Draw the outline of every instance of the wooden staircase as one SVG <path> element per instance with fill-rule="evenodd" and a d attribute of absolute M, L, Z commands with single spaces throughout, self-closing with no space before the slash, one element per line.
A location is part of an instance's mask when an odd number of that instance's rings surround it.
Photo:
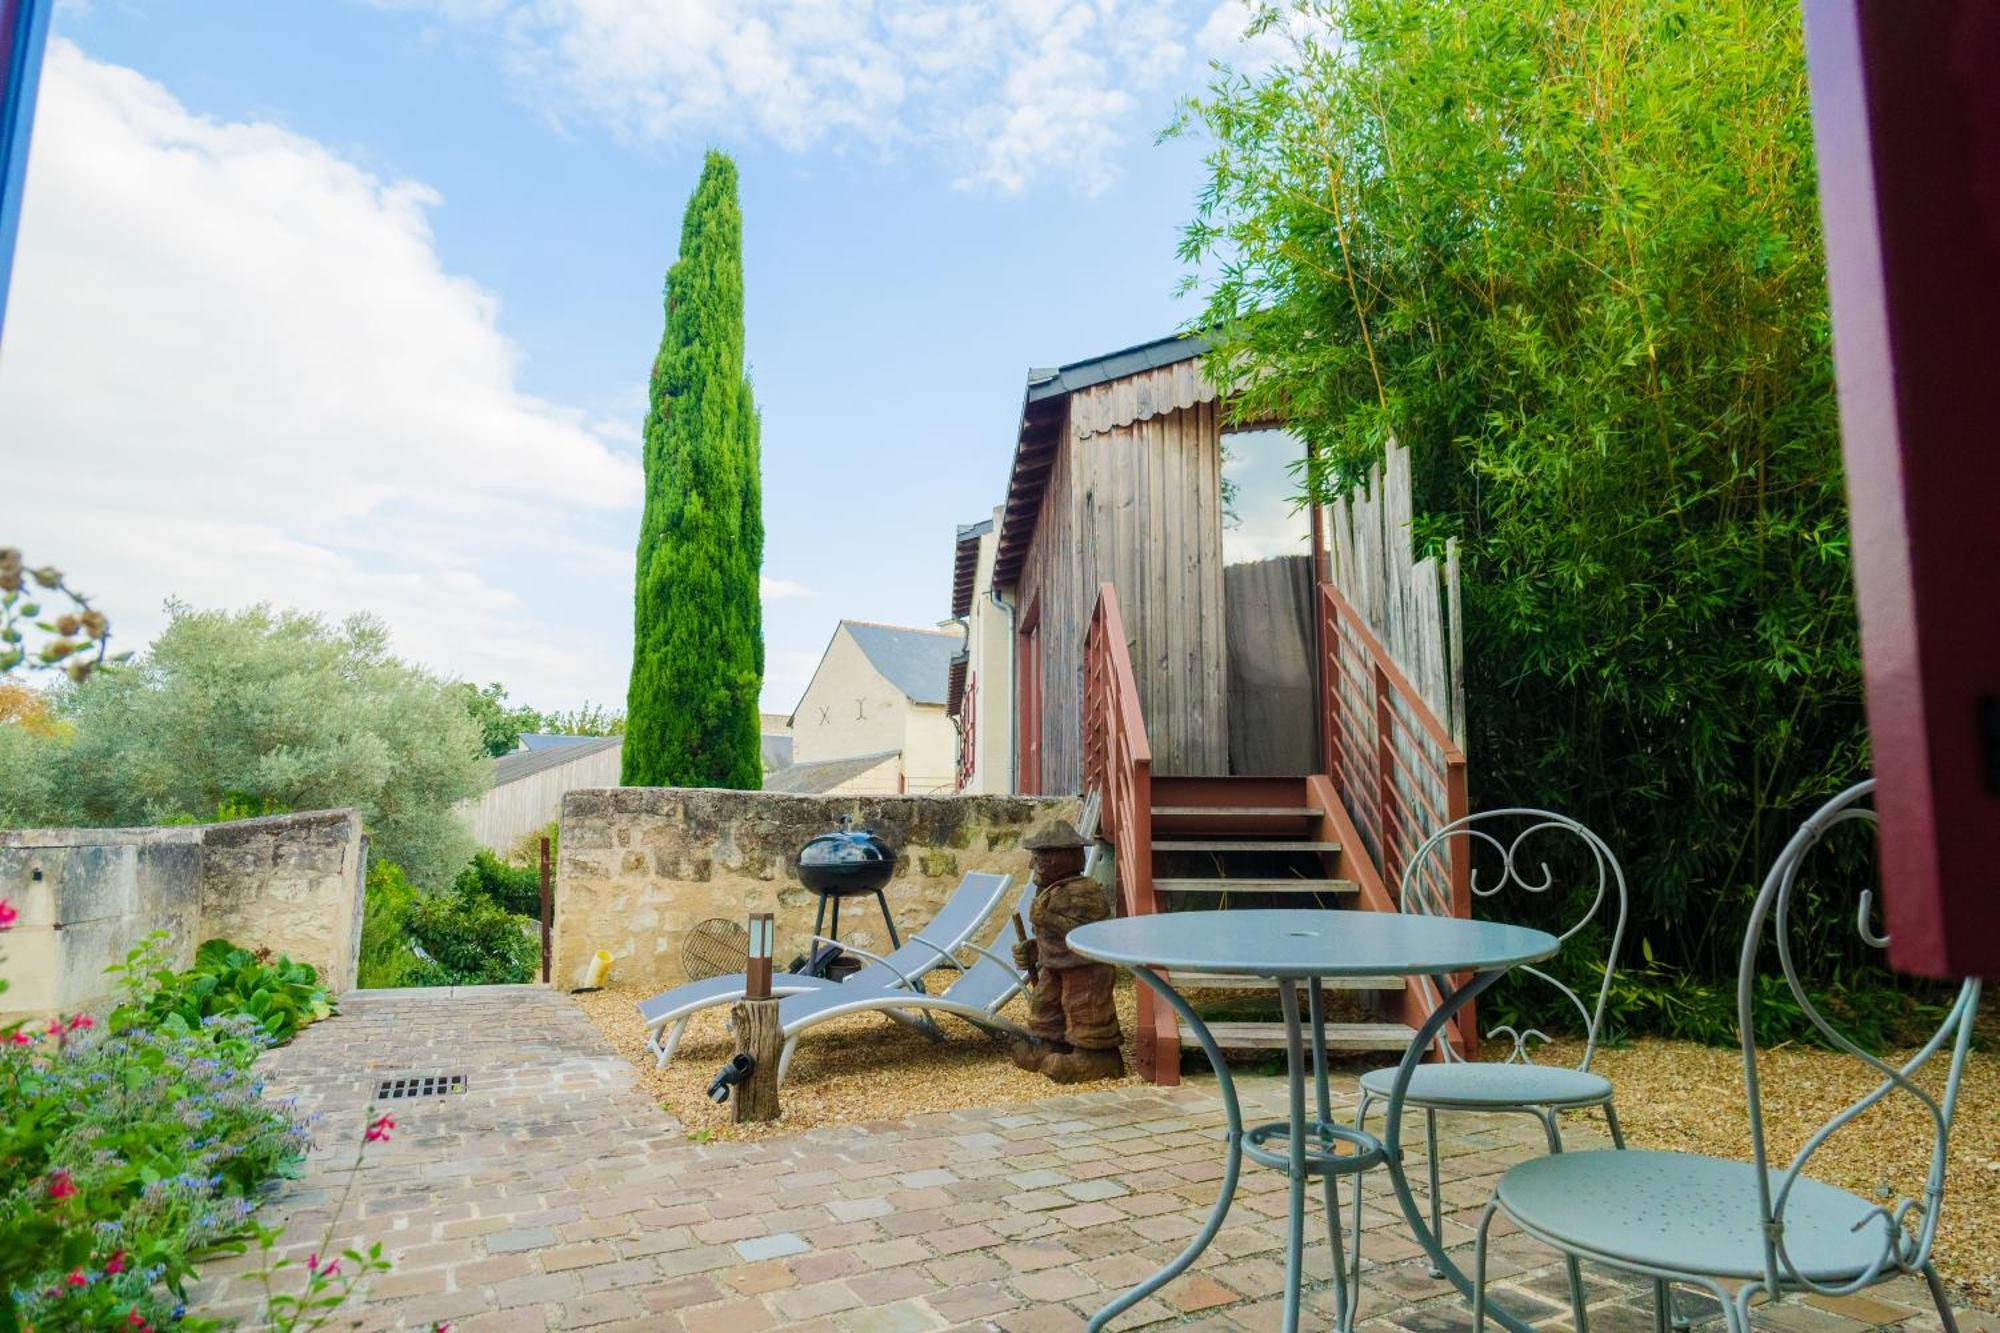
<path fill-rule="evenodd" d="M 1157 911 L 1215 908 L 1355 907 L 1360 901 L 1360 887 L 1345 859 L 1342 841 L 1328 830 L 1327 812 L 1314 802 L 1305 777 L 1175 777 L 1157 776 L 1151 782 L 1151 885 Z M 1327 1024 L 1329 1049 L 1346 1052 L 1401 1052 L 1415 1036 L 1415 1028 L 1396 1020 L 1364 1022 L 1338 1021 Z M 1210 1024 L 1212 1034 L 1225 1049 L 1281 1049 L 1285 1043 L 1284 1026 L 1278 1021 L 1221 1021 Z M 1169 973 L 1166 978 L 1181 991 L 1276 992 L 1276 982 L 1260 978 Z M 1402 977 L 1344 978 L 1334 989 L 1389 998 L 1392 1009 L 1406 988 Z M 1177 1046 L 1196 1045 L 1190 1032 L 1176 1032 Z"/>
<path fill-rule="evenodd" d="M 1394 889 L 1409 854 L 1428 831 L 1464 813 L 1464 758 L 1330 585 L 1321 585 L 1323 756 L 1327 771 L 1307 777 L 1198 777 L 1155 775 L 1115 591 L 1103 584 L 1084 645 L 1084 770 L 1086 787 L 1101 796 L 1104 833 L 1113 845 L 1121 911 L 1131 915 L 1206 908 L 1317 907 L 1397 911 Z M 1429 995 L 1417 982 L 1387 976 L 1346 979 L 1331 988 L 1364 995 L 1377 1012 L 1370 1021 L 1328 1023 L 1329 1046 L 1343 1052 L 1403 1052 L 1428 1011 Z M 1167 1006 L 1139 988 L 1137 1049 L 1140 1072 L 1156 1084 L 1178 1083 L 1181 1047 L 1195 1045 Z M 1278 1021 L 1209 1022 L 1208 1027 L 1225 1050 L 1283 1047 L 1285 1030 Z M 1275 991 L 1276 983 L 1256 978 L 1169 973 L 1167 979 L 1181 992 Z M 1447 1029 L 1447 1038 L 1469 1055 L 1474 1027 L 1469 1007 Z M 1465 867 L 1453 862 L 1447 889 L 1461 913 L 1470 907 Z"/>

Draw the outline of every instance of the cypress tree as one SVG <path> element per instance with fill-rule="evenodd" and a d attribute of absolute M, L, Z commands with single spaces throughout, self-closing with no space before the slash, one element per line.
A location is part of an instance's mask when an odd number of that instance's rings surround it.
<path fill-rule="evenodd" d="M 646 491 L 637 555 L 633 652 L 621 777 L 627 786 L 704 786 L 749 789 L 761 787 L 758 704 L 764 664 L 759 585 L 763 540 L 759 467 L 759 420 L 745 372 L 741 228 L 736 167 L 727 156 L 711 150 L 685 211 L 679 251 L 665 281 L 665 329 L 651 375 L 643 448 Z"/>

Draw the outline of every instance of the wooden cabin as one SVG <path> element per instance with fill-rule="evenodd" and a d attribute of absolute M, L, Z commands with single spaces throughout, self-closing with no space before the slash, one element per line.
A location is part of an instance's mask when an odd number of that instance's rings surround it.
<path fill-rule="evenodd" d="M 1225 426 L 1223 402 L 1200 366 L 1207 344 L 1199 338 L 1168 338 L 1050 370 L 1030 372 L 988 582 L 1012 613 L 1015 693 L 1013 788 L 1024 793 L 1077 792 L 1082 781 L 1082 643 L 1102 584 L 1115 588 L 1152 746 L 1154 772 L 1168 775 L 1305 774 L 1312 771 L 1315 699 L 1311 652 L 1314 519 L 1291 502 L 1304 446 L 1280 427 Z M 976 661 L 971 667 L 990 682 L 1003 673 Z"/>
<path fill-rule="evenodd" d="M 1389 475 L 1363 494 L 1324 509 L 1297 501 L 1306 446 L 1279 423 L 1229 423 L 1228 401 L 1202 370 L 1203 339 L 1168 338 L 1028 375 L 1005 497 L 992 521 L 961 526 L 954 541 L 952 611 L 967 628 L 965 654 L 952 663 L 946 708 L 959 730 L 961 790 L 1097 794 L 1125 914 L 1220 906 L 1343 906 L 1391 912 L 1413 848 L 1465 808 L 1464 760 L 1451 734 L 1442 570 L 1410 551 L 1407 459 L 1391 450 Z M 1352 979 L 1363 1012 L 1329 1030 L 1342 1050 L 1404 1049 L 1428 1009 L 1425 996 L 1398 977 Z M 1174 1082 L 1185 1035 L 1145 991 L 1139 995 L 1139 1060 L 1148 1077 Z M 1469 906 L 1465 865 L 1455 851 L 1451 863 L 1412 871 L 1456 912 Z M 1274 1046 L 1284 1039 L 1276 1024 L 1234 1021 L 1215 1030 L 1226 1047 Z M 1467 1017 L 1450 1034 L 1464 1048 L 1473 1029 Z"/>

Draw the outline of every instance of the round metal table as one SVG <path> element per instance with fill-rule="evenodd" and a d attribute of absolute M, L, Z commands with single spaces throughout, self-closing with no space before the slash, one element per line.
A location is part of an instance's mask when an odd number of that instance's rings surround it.
<path fill-rule="evenodd" d="M 1412 1234 L 1441 1272 L 1468 1296 L 1472 1283 L 1451 1260 L 1418 1209 L 1401 1161 L 1402 1106 L 1415 1068 L 1453 1014 L 1513 967 L 1551 957 L 1560 945 L 1549 933 L 1503 924 L 1382 912 L 1270 909 L 1176 912 L 1091 923 L 1070 931 L 1067 943 L 1077 954 L 1128 968 L 1174 1010 L 1193 1034 L 1215 1069 L 1227 1120 L 1225 1171 L 1218 1199 L 1205 1226 L 1169 1264 L 1097 1312 L 1088 1325 L 1093 1333 L 1185 1270 L 1216 1236 L 1231 1205 L 1246 1146 L 1253 1159 L 1288 1171 L 1291 1194 L 1286 1256 L 1284 1329 L 1296 1329 L 1300 1297 L 1306 1179 L 1318 1174 L 1324 1182 L 1334 1269 L 1337 1326 L 1352 1328 L 1359 1283 L 1348 1284 L 1342 1255 L 1334 1177 L 1384 1167 Z M 1380 975 L 1428 976 L 1442 999 L 1405 1051 L 1388 1102 L 1382 1139 L 1330 1121 L 1321 986 L 1323 979 Z M 1167 972 L 1256 976 L 1277 981 L 1287 1031 L 1290 1120 L 1246 1131 L 1233 1080 L 1210 1030 L 1161 974 Z M 1302 982 L 1307 989 L 1318 1117 L 1305 1115 L 1305 1041 L 1297 995 Z M 1488 1314 L 1517 1333 L 1526 1333 L 1526 1324 L 1490 1307 Z M 1355 1225 L 1357 1280 L 1360 1214 L 1357 1182 Z M 1282 1139 L 1283 1155 L 1263 1146 Z M 1452 974 L 1469 974 L 1463 985 L 1453 985 Z"/>

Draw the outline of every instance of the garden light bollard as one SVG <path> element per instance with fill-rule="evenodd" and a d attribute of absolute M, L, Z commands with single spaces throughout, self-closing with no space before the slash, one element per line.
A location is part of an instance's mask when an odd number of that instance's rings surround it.
<path fill-rule="evenodd" d="M 732 1023 L 738 1056 L 748 1056 L 752 1066 L 734 1086 L 731 1102 L 734 1123 L 774 1121 L 779 1115 L 778 1094 L 782 1040 L 779 1017 L 779 1000 L 772 995 L 772 966 L 775 930 L 773 914 L 759 913 L 748 918 L 745 997 L 732 1008 Z"/>

